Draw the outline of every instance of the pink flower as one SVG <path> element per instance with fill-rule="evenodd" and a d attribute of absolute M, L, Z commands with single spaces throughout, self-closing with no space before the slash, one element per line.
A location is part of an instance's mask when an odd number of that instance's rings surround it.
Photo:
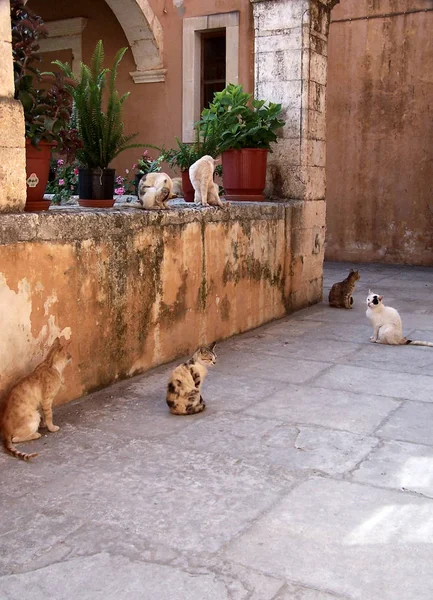
<path fill-rule="evenodd" d="M 124 179 L 121 175 L 117 176 L 116 181 L 118 185 L 122 185 L 124 180 Z"/>
<path fill-rule="evenodd" d="M 143 157 L 146 158 L 148 157 L 148 152 L 146 149 L 143 153 Z"/>
<path fill-rule="evenodd" d="M 129 174 L 129 169 L 127 169 L 125 170 L 126 174 Z"/>
<path fill-rule="evenodd" d="M 63 179 L 59 179 L 58 183 L 61 187 L 62 186 L 65 184 L 65 180 Z"/>
<path fill-rule="evenodd" d="M 64 164 L 64 160 L 62 159 L 58 159 L 57 162 L 57 166 L 62 166 Z"/>
<path fill-rule="evenodd" d="M 118 195 L 123 195 L 125 191 L 123 187 L 117 187 L 119 188 L 115 188 L 115 194 Z"/>
<path fill-rule="evenodd" d="M 136 163 L 132 165 L 132 169 L 134 169 L 134 171 L 137 167 L 137 164 Z"/>
<path fill-rule="evenodd" d="M 75 174 L 73 175 L 77 175 L 79 174 L 79 170 L 78 168 L 74 168 L 73 173 Z"/>

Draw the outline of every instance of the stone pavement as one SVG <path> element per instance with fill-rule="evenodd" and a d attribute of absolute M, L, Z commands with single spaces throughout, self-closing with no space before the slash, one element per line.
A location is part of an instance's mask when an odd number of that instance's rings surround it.
<path fill-rule="evenodd" d="M 41 453 L 30 465 L 0 453 L 0 600 L 88 600 L 343 600 L 428 600 L 433 598 L 433 348 L 391 347 L 369 344 L 370 328 L 363 305 L 369 286 L 402 314 L 405 335 L 433 342 L 433 269 L 362 265 L 353 311 L 339 310 L 320 304 L 218 345 L 218 362 L 203 386 L 208 408 L 200 415 L 179 418 L 169 414 L 163 398 L 170 364 L 54 410 L 60 431 L 19 447 Z M 345 277 L 351 264 L 326 264 L 324 294 L 326 299 L 330 284 Z"/>

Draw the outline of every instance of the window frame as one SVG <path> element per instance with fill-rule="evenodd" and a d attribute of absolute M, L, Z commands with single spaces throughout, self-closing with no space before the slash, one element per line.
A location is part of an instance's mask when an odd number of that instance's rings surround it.
<path fill-rule="evenodd" d="M 228 12 L 183 19 L 183 68 L 182 75 L 183 79 L 182 98 L 182 142 L 193 142 L 195 138 L 194 123 L 200 118 L 201 108 L 202 43 L 202 34 L 217 30 L 225 30 L 226 40 L 226 84 L 231 83 L 237 84 L 239 79 L 239 11 Z"/>

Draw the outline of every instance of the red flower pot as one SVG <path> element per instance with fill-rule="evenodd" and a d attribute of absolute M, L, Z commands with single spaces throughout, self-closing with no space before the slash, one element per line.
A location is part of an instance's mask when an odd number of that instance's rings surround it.
<path fill-rule="evenodd" d="M 184 200 L 187 202 L 194 202 L 194 189 L 191 183 L 189 176 L 189 172 L 190 171 L 186 170 L 181 172 L 182 180 L 182 187 Z"/>
<path fill-rule="evenodd" d="M 45 142 L 41 141 L 36 149 L 28 139 L 26 139 L 26 183 L 27 195 L 25 207 L 25 211 L 38 211 L 47 210 L 52 202 L 44 199 L 45 190 L 48 182 L 51 154 L 51 150 L 54 145 L 53 143 Z"/>
<path fill-rule="evenodd" d="M 268 150 L 264 149 L 248 148 L 237 150 L 227 150 L 222 153 L 223 179 L 223 184 L 226 200 L 239 201 L 264 201 L 264 196 L 263 192 L 266 184 L 266 171 Z"/>

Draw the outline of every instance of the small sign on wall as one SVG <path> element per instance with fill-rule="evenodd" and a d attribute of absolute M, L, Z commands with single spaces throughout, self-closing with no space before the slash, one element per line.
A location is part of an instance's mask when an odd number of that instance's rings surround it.
<path fill-rule="evenodd" d="M 32 188 L 34 188 L 38 185 L 39 181 L 39 179 L 35 173 L 33 173 L 28 177 L 27 181 L 27 185 Z"/>

